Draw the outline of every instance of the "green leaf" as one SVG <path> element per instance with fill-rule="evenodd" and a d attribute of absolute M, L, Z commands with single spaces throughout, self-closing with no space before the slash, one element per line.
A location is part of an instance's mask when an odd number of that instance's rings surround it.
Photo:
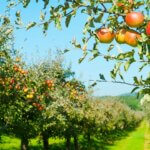
<path fill-rule="evenodd" d="M 99 74 L 100 79 L 102 80 L 106 80 L 103 74 Z"/>
<path fill-rule="evenodd" d="M 96 48 L 95 50 L 92 50 L 93 56 L 88 60 L 91 61 L 95 59 L 95 58 L 99 56 L 99 52 Z"/>
<path fill-rule="evenodd" d="M 93 87 L 97 85 L 97 83 L 95 81 L 94 83 L 89 86 L 92 87 Z"/>
<path fill-rule="evenodd" d="M 102 19 L 103 15 L 103 13 L 101 13 L 98 17 L 93 20 L 97 23 L 100 23 Z"/>
<path fill-rule="evenodd" d="M 16 17 L 20 17 L 20 11 L 18 11 L 15 13 Z"/>
<path fill-rule="evenodd" d="M 113 43 L 112 45 L 111 43 L 107 51 L 110 52 L 114 47 Z"/>
<path fill-rule="evenodd" d="M 30 23 L 26 26 L 26 29 L 28 30 L 36 25 L 36 22 L 32 22 Z"/>
<path fill-rule="evenodd" d="M 110 73 L 111 77 L 111 78 L 115 79 L 116 78 L 116 74 L 113 69 Z"/>
<path fill-rule="evenodd" d="M 129 68 L 132 62 L 131 61 L 127 61 L 124 66 L 124 69 L 126 72 Z"/>
<path fill-rule="evenodd" d="M 86 58 L 87 54 L 87 52 L 85 52 L 83 56 L 83 57 L 80 58 L 78 62 L 80 63 Z"/>
<path fill-rule="evenodd" d="M 43 0 L 44 4 L 44 10 L 46 8 L 49 3 L 49 0 Z"/>
<path fill-rule="evenodd" d="M 40 20 L 43 21 L 45 20 L 45 12 L 44 14 L 41 10 L 40 15 Z"/>
<path fill-rule="evenodd" d="M 132 89 L 131 93 L 135 92 L 138 88 L 139 90 L 139 87 L 136 87 Z"/>
<path fill-rule="evenodd" d="M 68 27 L 70 23 L 72 15 L 68 15 L 66 18 L 65 24 L 67 28 Z"/>
<path fill-rule="evenodd" d="M 66 53 L 70 51 L 69 49 L 66 49 L 62 52 L 65 53 Z"/>
<path fill-rule="evenodd" d="M 120 71 L 119 70 L 119 75 L 122 81 L 123 80 L 124 82 L 124 79 Z"/>
<path fill-rule="evenodd" d="M 25 8 L 29 5 L 30 1 L 31 0 L 23 0 L 22 3 L 23 3 L 23 7 L 25 7 Z"/>

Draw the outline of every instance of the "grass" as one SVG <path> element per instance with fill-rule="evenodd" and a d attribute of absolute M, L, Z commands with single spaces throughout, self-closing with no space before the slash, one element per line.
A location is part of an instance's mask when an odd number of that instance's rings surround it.
<path fill-rule="evenodd" d="M 9 136 L 4 135 L 1 137 L 0 150 L 20 150 L 20 143 L 21 143 L 20 139 Z M 59 138 L 53 139 L 50 138 L 49 141 L 52 150 L 58 150 L 65 149 L 65 147 L 64 140 L 62 139 L 57 139 Z M 31 139 L 29 143 L 30 149 L 31 150 L 42 150 L 43 148 L 42 142 L 41 142 L 39 138 L 35 138 L 37 139 Z"/>
<path fill-rule="evenodd" d="M 149 145 L 150 143 L 148 142 L 150 139 L 149 134 L 150 136 L 150 131 L 146 121 L 143 121 L 139 127 L 134 131 L 130 133 L 129 133 L 127 137 L 119 141 L 115 142 L 115 144 L 111 146 L 108 146 L 108 149 L 111 150 L 121 150 L 119 149 L 124 150 L 150 150 L 150 145 Z M 147 134 L 147 139 L 146 137 Z"/>
<path fill-rule="evenodd" d="M 113 144 L 103 143 L 100 141 L 96 139 L 92 140 L 90 148 L 86 140 L 82 137 L 80 140 L 81 149 L 84 150 L 150 150 L 150 132 L 148 123 L 145 121 L 143 121 L 137 129 L 129 132 L 125 132 L 119 133 L 123 135 L 119 136 L 121 137 L 115 138 L 119 140 L 117 141 Z M 1 137 L 0 150 L 19 150 L 20 148 L 20 139 L 9 136 L 4 135 Z M 64 139 L 60 139 L 56 138 L 57 139 L 51 139 L 50 137 L 49 141 L 51 150 L 65 150 L 65 143 Z M 30 140 L 30 150 L 42 150 L 42 143 L 40 139 L 38 138 Z"/>

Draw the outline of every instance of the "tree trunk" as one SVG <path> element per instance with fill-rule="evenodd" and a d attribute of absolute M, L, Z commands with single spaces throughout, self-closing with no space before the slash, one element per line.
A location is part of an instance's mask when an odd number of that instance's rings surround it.
<path fill-rule="evenodd" d="M 74 136 L 74 148 L 75 150 L 79 150 L 78 138 L 75 134 Z"/>
<path fill-rule="evenodd" d="M 44 150 L 48 150 L 49 148 L 48 137 L 43 135 L 42 139 L 43 137 L 43 146 Z"/>
<path fill-rule="evenodd" d="M 21 150 L 28 150 L 28 145 L 29 143 L 27 138 L 23 137 L 22 136 L 21 143 Z"/>
<path fill-rule="evenodd" d="M 91 140 L 91 137 L 89 132 L 87 135 L 88 144 L 90 144 Z"/>
<path fill-rule="evenodd" d="M 67 138 L 66 136 L 66 150 L 71 150 L 70 137 L 69 135 Z"/>

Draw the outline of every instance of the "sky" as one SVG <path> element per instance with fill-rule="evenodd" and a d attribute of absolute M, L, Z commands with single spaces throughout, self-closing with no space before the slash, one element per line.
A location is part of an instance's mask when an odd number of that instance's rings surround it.
<path fill-rule="evenodd" d="M 68 49 L 72 50 L 64 55 L 64 62 L 65 66 L 71 65 L 73 70 L 76 74 L 76 78 L 84 82 L 87 86 L 91 84 L 90 80 L 94 80 L 99 79 L 99 73 L 103 73 L 107 79 L 111 80 L 109 73 L 113 68 L 114 62 L 107 62 L 102 58 L 99 57 L 89 63 L 88 58 L 79 65 L 78 60 L 83 55 L 81 50 L 74 49 L 70 42 L 74 37 L 80 41 L 82 37 L 82 29 L 84 24 L 86 20 L 86 17 L 82 15 L 78 15 L 77 17 L 73 19 L 68 29 L 63 25 L 62 30 L 59 30 L 54 27 L 54 25 L 50 25 L 49 29 L 46 36 L 44 36 L 40 27 L 37 27 L 27 31 L 24 29 L 15 30 L 14 34 L 15 38 L 15 48 L 19 49 L 25 61 L 30 64 L 38 60 L 43 59 L 47 57 L 50 50 L 52 54 L 55 54 L 57 49 L 61 50 Z M 133 87 L 121 84 L 103 83 L 99 83 L 94 89 L 94 95 L 99 96 L 103 96 L 110 95 L 114 96 L 130 92 Z M 23 22 L 27 23 L 34 20 L 39 20 L 39 12 L 43 5 L 40 2 L 37 6 L 35 3 L 31 3 L 27 9 L 24 9 L 20 6 L 15 8 L 11 11 L 11 15 L 12 21 L 14 18 L 14 14 L 17 9 L 21 10 L 22 14 Z M 138 65 L 132 65 L 128 73 L 125 74 L 126 80 L 130 83 L 133 75 L 137 75 L 138 71 Z M 5 5 L 6 7 L 6 3 L 4 0 L 0 5 L 0 14 L 4 13 Z M 105 52 L 108 45 L 104 44 L 101 44 L 100 49 Z M 124 50 L 130 49 L 132 48 L 128 46 L 124 45 L 120 47 Z M 144 70 L 143 75 L 146 75 L 148 72 L 148 70 Z"/>

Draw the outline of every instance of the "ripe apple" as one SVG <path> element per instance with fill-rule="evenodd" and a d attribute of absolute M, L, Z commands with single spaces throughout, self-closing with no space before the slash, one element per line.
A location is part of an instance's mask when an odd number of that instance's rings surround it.
<path fill-rule="evenodd" d="M 147 36 L 150 36 L 150 21 L 149 21 L 146 27 L 146 32 Z"/>
<path fill-rule="evenodd" d="M 144 20 L 144 15 L 140 12 L 131 12 L 127 14 L 125 18 L 125 21 L 128 26 L 133 27 L 139 27 L 143 24 Z"/>
<path fill-rule="evenodd" d="M 35 96 L 33 94 L 29 94 L 25 97 L 27 97 L 27 99 L 31 99 Z"/>
<path fill-rule="evenodd" d="M 20 70 L 20 72 L 22 75 L 26 75 L 28 72 L 25 70 Z"/>
<path fill-rule="evenodd" d="M 16 90 L 20 90 L 20 85 L 16 84 L 18 85 L 15 86 Z"/>
<path fill-rule="evenodd" d="M 24 93 L 26 93 L 28 90 L 28 88 L 26 87 L 23 88 Z"/>
<path fill-rule="evenodd" d="M 46 80 L 45 83 L 48 87 L 50 87 L 54 86 L 53 80 Z"/>
<path fill-rule="evenodd" d="M 15 72 L 19 71 L 19 66 L 18 65 L 14 65 L 13 67 L 14 71 L 17 71 Z"/>
<path fill-rule="evenodd" d="M 42 111 L 44 109 L 43 106 L 39 106 L 38 109 L 40 111 Z"/>
<path fill-rule="evenodd" d="M 15 79 L 13 78 L 10 80 L 10 84 L 14 84 L 15 83 Z"/>
<path fill-rule="evenodd" d="M 122 30 L 117 31 L 115 37 L 116 41 L 120 44 L 124 44 L 125 42 L 125 36 L 126 30 L 124 29 L 120 29 Z"/>
<path fill-rule="evenodd" d="M 141 35 L 137 32 L 133 30 L 128 30 L 127 32 L 126 30 L 125 36 L 125 40 L 127 44 L 131 46 L 136 47 L 138 43 L 138 40 L 141 39 Z"/>
<path fill-rule="evenodd" d="M 96 34 L 98 38 L 101 43 L 111 43 L 113 40 L 115 36 L 114 32 L 111 32 L 109 28 L 101 28 L 97 30 L 96 33 Z"/>

